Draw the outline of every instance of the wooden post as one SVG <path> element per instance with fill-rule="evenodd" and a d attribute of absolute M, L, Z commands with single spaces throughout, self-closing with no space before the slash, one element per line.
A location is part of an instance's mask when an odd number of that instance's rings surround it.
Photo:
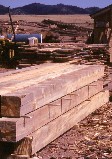
<path fill-rule="evenodd" d="M 110 58 L 110 63 L 112 63 L 112 7 L 110 13 L 111 18 L 109 19 L 111 19 L 110 23 L 111 31 L 111 35 L 109 44 L 109 48 Z"/>

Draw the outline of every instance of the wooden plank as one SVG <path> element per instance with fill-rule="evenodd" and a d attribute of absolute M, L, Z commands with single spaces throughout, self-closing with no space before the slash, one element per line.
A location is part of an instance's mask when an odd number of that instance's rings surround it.
<path fill-rule="evenodd" d="M 104 67 L 102 66 L 88 66 L 87 68 L 79 69 L 72 70 L 70 73 L 64 74 L 58 77 L 49 79 L 38 84 L 36 84 L 37 80 L 32 81 L 33 86 L 25 88 L 22 90 L 17 91 L 10 93 L 6 93 L 8 94 L 1 95 L 1 116 L 8 117 L 6 116 L 10 116 L 17 117 L 22 116 L 41 107 L 42 106 L 49 103 L 78 89 L 93 82 L 98 80 L 99 78 L 103 77 L 104 73 Z M 28 81 L 30 82 L 23 84 L 26 85 L 31 84 L 31 81 Z M 11 88 L 9 86 L 9 90 L 7 89 L 6 91 L 10 91 Z M 14 88 L 13 86 L 12 90 Z M 80 74 L 79 72 L 80 70 Z"/>
<path fill-rule="evenodd" d="M 101 92 L 98 94 L 92 97 L 90 101 L 86 101 L 76 107 L 75 107 L 66 113 L 60 116 L 54 120 L 36 131 L 30 135 L 29 136 L 31 139 L 32 144 L 28 146 L 32 149 L 29 151 L 33 153 L 29 154 L 31 155 L 35 153 L 57 138 L 58 137 L 67 131 L 91 113 L 100 107 L 108 102 L 109 94 L 109 92 L 107 91 L 103 92 Z M 20 150 L 21 145 L 18 141 L 17 145 L 17 148 L 16 148 L 14 153 L 19 154 L 17 153 L 21 154 L 18 151 L 18 144 Z"/>
<path fill-rule="evenodd" d="M 49 122 L 53 120 L 69 110 L 83 102 L 89 98 L 90 98 L 90 95 L 93 96 L 93 92 L 91 95 L 89 92 L 88 86 L 86 86 L 74 92 L 61 98 L 42 107 L 20 118 L 0 118 L 0 129 L 1 131 L 0 136 L 0 141 L 15 142 L 19 141 L 20 140 L 29 134 L 35 131 L 45 125 Z M 93 83 L 94 85 L 98 83 L 99 85 L 100 83 L 100 87 L 97 88 L 97 93 L 101 91 L 103 88 L 103 86 L 102 81 Z M 96 89 L 93 89 L 94 94 L 96 94 Z"/>

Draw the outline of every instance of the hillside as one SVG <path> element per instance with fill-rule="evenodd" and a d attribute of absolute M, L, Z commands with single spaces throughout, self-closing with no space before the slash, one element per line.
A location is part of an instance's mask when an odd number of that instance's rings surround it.
<path fill-rule="evenodd" d="M 18 15 L 22 14 L 26 14 L 26 15 L 30 14 L 34 15 L 32 14 L 39 15 L 48 15 L 63 14 L 91 14 L 99 10 L 101 8 L 96 7 L 84 8 L 86 9 L 75 6 L 69 5 L 60 4 L 54 5 L 48 5 L 37 3 L 31 3 L 33 4 L 26 5 L 22 7 L 19 7 L 11 9 L 12 14 L 18 14 Z M 0 5 L 0 14 L 7 14 L 8 12 L 8 11 L 7 7 Z"/>
<path fill-rule="evenodd" d="M 90 14 L 97 12 L 100 8 L 96 7 L 88 7 L 90 8 L 85 8 L 86 11 Z"/>
<path fill-rule="evenodd" d="M 0 5 L 0 15 L 5 14 L 8 12 L 8 8 L 2 5 Z"/>

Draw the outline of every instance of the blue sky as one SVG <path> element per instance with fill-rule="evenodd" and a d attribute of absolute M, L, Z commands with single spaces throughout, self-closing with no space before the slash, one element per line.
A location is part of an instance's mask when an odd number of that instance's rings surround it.
<path fill-rule="evenodd" d="M 28 4 L 33 3 L 37 2 L 35 3 L 49 4 L 49 5 L 62 3 L 65 4 L 77 6 L 85 8 L 86 7 L 90 7 L 97 6 L 101 8 L 105 7 L 111 4 L 112 4 L 112 0 L 0 0 L 0 4 L 6 6 L 11 6 L 12 8 L 25 5 Z"/>

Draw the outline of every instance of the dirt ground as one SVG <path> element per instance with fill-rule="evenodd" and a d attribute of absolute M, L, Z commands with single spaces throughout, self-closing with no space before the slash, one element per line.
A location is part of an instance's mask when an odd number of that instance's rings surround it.
<path fill-rule="evenodd" d="M 81 40 L 85 35 L 87 39 L 87 36 L 88 32 L 87 28 L 88 28 L 90 32 L 93 27 L 93 21 L 90 17 L 89 15 L 12 15 L 13 25 L 14 23 L 14 28 L 18 28 L 16 32 L 16 34 L 27 34 L 34 33 L 38 34 L 38 33 L 43 35 L 43 38 L 45 35 L 47 30 L 48 31 L 52 32 L 55 34 L 59 34 L 60 37 L 59 40 L 63 39 L 62 42 L 67 42 L 67 41 L 71 42 L 72 40 L 74 43 L 74 38 L 78 37 L 78 41 L 81 37 Z M 13 33 L 12 32 L 12 31 L 8 15 L 0 15 L 0 31 L 4 32 L 5 35 Z M 43 23 L 44 20 L 49 20 L 49 19 L 53 21 L 57 21 L 61 23 L 61 29 L 60 27 L 56 25 L 56 27 L 54 28 L 49 27 L 52 25 Z M 63 23 L 69 25 L 69 27 L 67 28 L 62 27 L 62 25 Z M 69 28 L 72 23 L 73 27 L 74 28 Z M 53 24 L 52 27 L 54 27 Z M 78 25 L 78 29 L 77 27 Z"/>
<path fill-rule="evenodd" d="M 12 15 L 13 22 L 14 21 L 21 20 L 29 22 L 40 22 L 44 20 L 45 19 L 50 19 L 56 21 L 66 22 L 71 23 L 79 23 L 77 24 L 82 23 L 82 24 L 86 23 L 90 23 L 92 22 L 93 24 L 93 21 L 90 17 L 89 15 L 83 15 L 77 14 L 79 15 Z M 7 15 L 0 15 L 0 20 L 7 21 L 9 21 L 9 16 Z"/>

